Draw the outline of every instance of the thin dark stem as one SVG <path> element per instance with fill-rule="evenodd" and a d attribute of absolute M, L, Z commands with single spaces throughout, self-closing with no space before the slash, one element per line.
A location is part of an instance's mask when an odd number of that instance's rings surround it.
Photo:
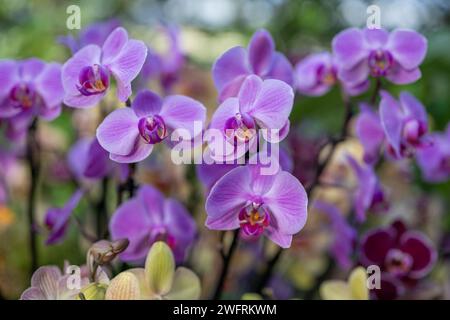
<path fill-rule="evenodd" d="M 231 260 L 234 252 L 237 247 L 239 236 L 239 229 L 238 229 L 234 231 L 233 239 L 231 244 L 226 255 L 224 252 L 224 248 L 222 246 L 221 256 L 222 256 L 223 264 L 220 276 L 213 296 L 213 300 L 217 300 L 220 299 L 223 289 L 224 284 L 227 276 L 230 265 Z M 222 240 L 222 244 L 223 246 L 223 238 Z"/>
<path fill-rule="evenodd" d="M 343 122 L 339 136 L 337 138 L 331 139 L 331 146 L 329 151 L 327 155 L 323 161 L 319 164 L 314 177 L 312 181 L 306 189 L 307 194 L 309 199 L 314 190 L 320 183 L 320 179 L 325 169 L 332 158 L 338 144 L 344 140 L 347 134 L 347 128 L 350 121 L 353 115 L 353 109 L 351 104 L 347 97 L 343 94 L 343 99 L 345 108 L 345 112 Z M 268 262 L 258 281 L 256 281 L 255 292 L 261 293 L 265 286 L 272 276 L 274 270 L 284 250 L 281 248 L 279 248 L 275 255 Z"/>
<path fill-rule="evenodd" d="M 136 188 L 136 184 L 134 179 L 134 175 L 136 170 L 136 163 L 133 163 L 129 165 L 130 171 L 129 176 L 127 182 L 127 189 L 129 194 L 129 198 L 131 198 L 134 196 L 134 192 Z"/>
<path fill-rule="evenodd" d="M 374 90 L 370 100 L 370 104 L 373 105 L 374 105 L 378 96 L 379 92 L 381 88 L 381 80 L 380 78 L 376 78 L 376 81 Z"/>
<path fill-rule="evenodd" d="M 27 157 L 30 174 L 30 186 L 28 199 L 27 212 L 29 227 L 29 243 L 31 260 L 30 273 L 32 276 L 38 265 L 38 257 L 36 233 L 35 224 L 36 206 L 39 178 L 41 166 L 40 155 L 40 148 L 37 136 L 38 122 L 36 117 L 29 128 L 27 138 Z"/>
<path fill-rule="evenodd" d="M 79 231 L 84 238 L 92 243 L 96 242 L 97 241 L 97 237 L 93 235 L 92 235 L 88 232 L 85 229 L 82 222 L 81 223 L 80 219 L 74 216 L 73 218 L 75 221 Z"/>
<path fill-rule="evenodd" d="M 96 219 L 97 225 L 96 224 L 97 230 L 97 239 L 99 240 L 105 238 L 107 231 L 108 216 L 107 207 L 107 199 L 109 181 L 109 177 L 103 177 L 102 181 L 100 198 L 97 205 Z"/>

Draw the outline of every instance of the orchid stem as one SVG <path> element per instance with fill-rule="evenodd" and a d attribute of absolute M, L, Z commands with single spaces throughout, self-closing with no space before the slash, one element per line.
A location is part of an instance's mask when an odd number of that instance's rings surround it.
<path fill-rule="evenodd" d="M 230 265 L 231 260 L 236 248 L 237 248 L 239 236 L 239 229 L 238 229 L 234 231 L 233 239 L 226 255 L 223 252 L 223 247 L 221 253 L 223 264 L 220 276 L 213 296 L 213 300 L 219 300 L 221 296 Z M 222 244 L 223 246 L 223 241 L 225 237 L 223 237 L 222 240 Z"/>
<path fill-rule="evenodd" d="M 107 235 L 107 223 L 108 221 L 107 202 L 106 200 L 108 192 L 109 178 L 105 176 L 102 180 L 101 193 L 100 199 L 97 206 L 97 211 L 96 215 L 97 221 L 97 239 L 99 240 L 105 238 Z"/>
<path fill-rule="evenodd" d="M 36 204 L 39 178 L 41 167 L 39 142 L 37 137 L 38 121 L 36 117 L 29 128 L 27 138 L 27 157 L 30 174 L 30 187 L 29 192 L 27 212 L 29 227 L 29 243 L 31 259 L 30 273 L 32 276 L 38 265 L 38 256 L 35 225 Z"/>
<path fill-rule="evenodd" d="M 319 164 L 315 174 L 314 178 L 310 184 L 306 189 L 307 194 L 309 199 L 312 193 L 317 186 L 320 185 L 320 179 L 325 169 L 332 158 L 338 144 L 344 140 L 347 134 L 347 128 L 351 119 L 353 115 L 353 109 L 350 101 L 347 96 L 343 94 L 343 99 L 345 108 L 345 112 L 343 122 L 339 136 L 337 138 L 331 139 L 331 147 L 325 159 Z M 263 290 L 272 276 L 274 270 L 284 250 L 280 247 L 273 257 L 268 261 L 267 266 L 261 275 L 256 283 L 254 292 L 262 293 Z"/>

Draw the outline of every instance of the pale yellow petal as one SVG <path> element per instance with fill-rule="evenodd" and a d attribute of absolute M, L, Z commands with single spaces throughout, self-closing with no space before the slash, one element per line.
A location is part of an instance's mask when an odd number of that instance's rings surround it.
<path fill-rule="evenodd" d="M 105 297 L 106 300 L 140 300 L 140 291 L 139 284 L 138 280 L 134 274 L 130 272 L 122 272 L 115 277 L 111 282 L 107 289 Z"/>
<path fill-rule="evenodd" d="M 190 270 L 183 267 L 178 267 L 175 273 L 172 289 L 164 298 L 170 300 L 195 300 L 199 299 L 201 292 L 201 286 L 200 281 L 197 275 Z"/>
<path fill-rule="evenodd" d="M 159 241 L 153 244 L 148 254 L 145 265 L 145 275 L 146 281 L 151 291 L 156 294 L 162 296 L 167 294 L 170 290 L 172 286 L 175 270 L 175 263 L 173 253 L 167 244 L 161 241 Z"/>
<path fill-rule="evenodd" d="M 349 277 L 349 281 L 348 281 L 352 296 L 354 300 L 368 300 L 369 298 L 369 290 L 367 287 L 367 275 L 366 270 L 362 267 L 356 267 L 352 272 Z"/>
<path fill-rule="evenodd" d="M 350 289 L 346 282 L 337 280 L 332 280 L 326 281 L 320 286 L 320 295 L 323 300 L 352 300 L 352 297 Z"/>

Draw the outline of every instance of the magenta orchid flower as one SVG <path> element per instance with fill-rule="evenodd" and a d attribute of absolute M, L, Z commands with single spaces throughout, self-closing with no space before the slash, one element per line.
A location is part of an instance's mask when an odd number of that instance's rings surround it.
<path fill-rule="evenodd" d="M 292 240 L 292 236 L 300 231 L 306 223 L 308 198 L 305 190 L 299 181 L 288 172 L 280 171 L 273 175 L 261 175 L 259 165 L 248 165 L 238 167 L 225 174 L 213 187 L 206 201 L 206 209 L 207 215 L 206 226 L 213 230 L 232 230 L 240 228 L 242 234 L 246 237 L 256 238 L 264 234 L 275 243 L 284 249 L 290 247 Z"/>
<path fill-rule="evenodd" d="M 111 19 L 101 22 L 93 23 L 82 29 L 76 38 L 72 35 L 64 36 L 60 36 L 57 41 L 70 49 L 73 55 L 74 54 L 86 45 L 93 44 L 100 46 L 102 46 L 107 38 L 116 28 L 120 27 L 120 21 L 117 19 Z"/>
<path fill-rule="evenodd" d="M 326 52 L 321 52 L 308 55 L 297 64 L 295 68 L 296 86 L 299 92 L 308 96 L 321 96 L 329 92 L 334 85 L 337 84 L 339 79 L 337 78 L 338 70 L 338 66 L 330 53 Z M 342 82 L 342 85 L 346 93 L 350 95 L 359 95 L 368 89 L 369 85 L 369 81 L 364 81 L 355 85 L 352 83 Z"/>
<path fill-rule="evenodd" d="M 97 138 L 101 146 L 110 153 L 110 158 L 114 161 L 121 163 L 131 163 L 138 162 L 149 156 L 152 151 L 154 145 L 159 143 L 166 139 L 173 130 L 182 129 L 187 131 L 192 139 L 201 134 L 206 116 L 206 108 L 199 102 L 188 97 L 179 95 L 169 96 L 163 99 L 156 94 L 147 90 L 138 93 L 130 108 L 121 108 L 114 111 L 106 117 L 97 130 Z"/>
<path fill-rule="evenodd" d="M 359 222 L 364 222 L 366 219 L 366 212 L 369 211 L 376 213 L 381 213 L 386 211 L 389 207 L 385 193 L 382 188 L 378 178 L 372 166 L 370 165 L 360 165 L 352 156 L 347 156 L 347 161 L 357 177 L 357 187 L 354 196 L 354 204 L 356 217 Z"/>
<path fill-rule="evenodd" d="M 292 86 L 294 82 L 292 66 L 286 57 L 279 52 L 275 51 L 275 44 L 270 34 L 265 30 L 258 30 L 252 37 L 247 49 L 240 46 L 234 47 L 230 49 L 220 56 L 215 62 L 212 69 L 213 77 L 215 85 L 219 93 L 219 101 L 222 102 L 227 98 L 237 96 L 242 85 L 247 76 L 253 74 L 265 79 L 278 79 Z"/>
<path fill-rule="evenodd" d="M 55 119 L 61 113 L 61 103 L 63 99 L 63 90 L 61 80 L 61 65 L 57 63 L 47 63 L 35 58 L 22 61 L 0 60 L 0 119 L 6 119 L 8 125 L 8 129 L 11 137 L 20 135 L 28 126 L 34 116 L 39 116 L 45 120 L 49 121 Z"/>
<path fill-rule="evenodd" d="M 416 159 L 425 180 L 432 182 L 444 182 L 450 179 L 450 125 L 448 125 L 446 131 L 441 133 L 434 133 L 429 135 L 430 144 L 422 148 L 418 149 Z"/>
<path fill-rule="evenodd" d="M 385 136 L 384 132 L 378 112 L 372 110 L 370 106 L 365 104 L 361 104 L 360 108 L 360 112 L 357 117 L 355 123 L 355 127 L 356 135 L 363 146 L 364 152 L 363 158 L 366 163 L 371 165 L 375 164 L 378 159 L 380 155 L 381 148 L 385 141 Z"/>
<path fill-rule="evenodd" d="M 127 238 L 130 242 L 128 248 L 122 253 L 120 257 L 123 261 L 138 262 L 142 261 L 147 255 L 148 251 L 153 243 L 157 241 L 164 241 L 171 247 L 178 262 L 182 262 L 186 256 L 187 250 L 193 242 L 196 234 L 196 224 L 192 217 L 182 204 L 176 200 L 171 198 L 166 198 L 156 189 L 148 185 L 143 185 L 138 191 L 137 195 L 121 205 L 115 212 L 110 221 L 109 228 L 113 240 Z"/>
<path fill-rule="evenodd" d="M 416 148 L 422 147 L 429 144 L 425 136 L 428 130 L 427 115 L 424 106 L 413 96 L 407 92 L 401 92 L 397 102 L 387 91 L 381 91 L 380 113 L 381 123 L 385 133 L 386 139 L 388 143 L 387 150 L 394 158 L 402 158 L 406 156 L 412 156 Z"/>
<path fill-rule="evenodd" d="M 231 160 L 241 157 L 253 144 L 257 143 L 258 134 L 258 129 L 267 129 L 268 133 L 266 138 L 270 141 L 272 136 L 273 130 L 277 132 L 279 136 L 277 140 L 282 140 L 287 135 L 289 128 L 289 122 L 288 118 L 292 109 L 293 105 L 294 94 L 292 88 L 283 81 L 273 79 L 263 80 L 257 76 L 251 75 L 245 79 L 239 91 L 238 97 L 229 98 L 220 105 L 212 117 L 210 125 L 210 129 L 214 129 L 221 133 L 222 143 L 218 143 L 215 139 L 208 144 L 212 152 L 212 158 L 217 159 L 221 159 L 225 158 Z M 245 148 L 237 148 L 243 144 Z"/>
<path fill-rule="evenodd" d="M 382 278 L 381 289 L 372 291 L 379 299 L 392 299 L 398 297 L 404 290 L 404 288 L 412 285 L 419 280 L 425 277 L 431 270 L 435 263 L 437 258 L 437 254 L 430 240 L 421 232 L 408 230 L 402 221 L 396 220 L 390 227 L 375 229 L 368 232 L 364 237 L 361 244 L 361 261 L 364 266 L 374 265 L 378 265 L 382 272 Z"/>
<path fill-rule="evenodd" d="M 51 245 L 59 243 L 63 240 L 68 228 L 69 224 L 69 220 L 73 212 L 78 205 L 83 195 L 83 191 L 77 190 L 71 197 L 65 205 L 61 208 L 50 208 L 46 213 L 44 222 L 49 232 L 46 242 L 47 245 Z"/>
<path fill-rule="evenodd" d="M 406 84 L 414 82 L 422 76 L 419 67 L 425 57 L 427 49 L 427 41 L 425 37 L 415 31 L 409 30 L 397 29 L 390 33 L 383 29 L 362 29 L 351 28 L 343 31 L 335 36 L 332 43 L 333 51 L 336 61 L 339 66 L 338 77 L 344 82 L 356 85 L 366 81 L 370 75 L 374 77 L 383 77 L 396 84 Z"/>
<path fill-rule="evenodd" d="M 120 101 L 125 102 L 131 95 L 131 81 L 136 78 L 144 63 L 147 53 L 147 49 L 145 45 L 142 41 L 132 39 L 128 39 L 128 32 L 123 28 L 119 27 L 114 30 L 105 41 L 102 47 L 95 44 L 91 44 L 84 47 L 75 53 L 64 65 L 62 69 L 62 79 L 65 93 L 64 102 L 67 106 L 78 108 L 86 108 L 91 107 L 98 103 L 105 95 L 110 87 L 111 81 L 111 76 L 115 79 L 117 87 L 117 95 Z"/>

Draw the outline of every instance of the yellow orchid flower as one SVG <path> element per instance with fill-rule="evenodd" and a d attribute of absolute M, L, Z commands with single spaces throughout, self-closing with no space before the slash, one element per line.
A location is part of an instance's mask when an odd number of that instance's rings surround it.
<path fill-rule="evenodd" d="M 148 300 L 158 300 L 162 299 L 173 300 L 195 300 L 200 297 L 201 287 L 199 278 L 189 269 L 182 267 L 175 269 L 175 263 L 173 253 L 166 243 L 160 241 L 153 244 L 147 256 L 145 268 L 134 268 L 121 273 L 114 278 L 106 291 L 105 300 L 137 300 L 141 299 Z"/>
<path fill-rule="evenodd" d="M 367 275 L 366 270 L 362 267 L 356 267 L 351 273 L 348 279 L 348 281 L 334 280 L 325 281 L 320 288 L 320 294 L 323 300 L 369 300 L 369 290 L 367 287 Z"/>

